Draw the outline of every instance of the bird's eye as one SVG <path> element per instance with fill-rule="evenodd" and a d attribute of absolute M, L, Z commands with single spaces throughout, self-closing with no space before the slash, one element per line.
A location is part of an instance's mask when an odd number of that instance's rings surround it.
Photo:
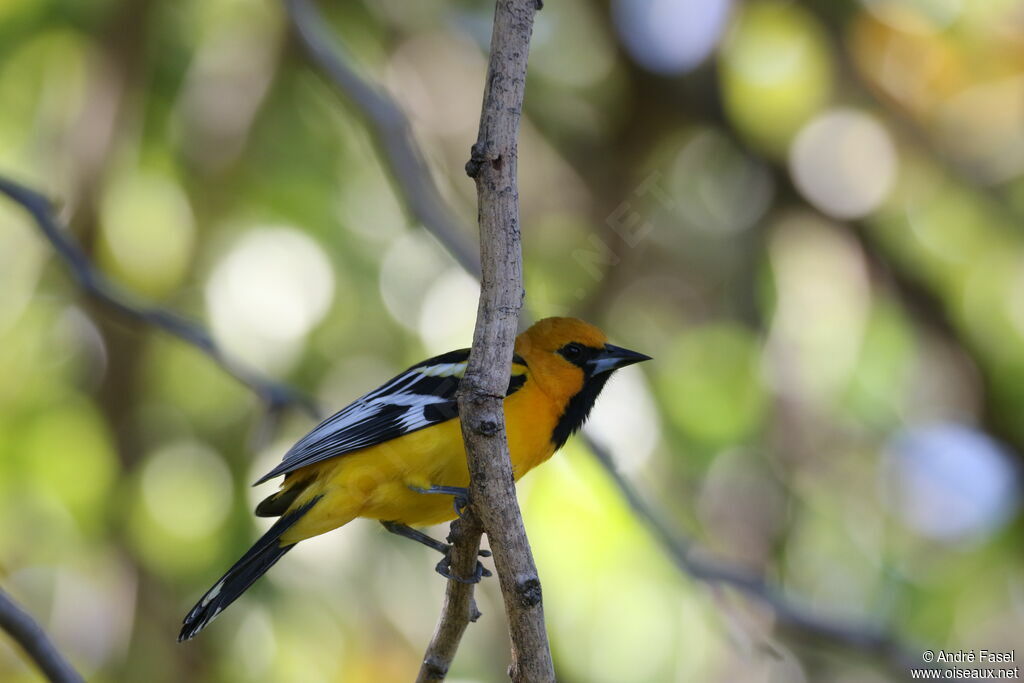
<path fill-rule="evenodd" d="M 571 361 L 579 358 L 583 355 L 583 350 L 582 346 L 576 343 L 571 343 L 561 348 L 561 354 L 567 359 Z"/>

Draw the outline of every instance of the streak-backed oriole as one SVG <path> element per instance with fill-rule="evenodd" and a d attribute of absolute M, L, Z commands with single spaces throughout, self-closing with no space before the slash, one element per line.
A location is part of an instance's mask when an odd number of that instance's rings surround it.
<path fill-rule="evenodd" d="M 461 349 L 420 362 L 321 423 L 286 452 L 282 462 L 257 483 L 285 474 L 280 490 L 260 503 L 255 514 L 280 519 L 227 571 L 186 616 L 179 640 L 191 639 L 299 541 L 345 525 L 358 516 L 380 520 L 389 531 L 408 537 L 446 553 L 448 546 L 412 528 L 452 520 L 463 503 L 469 478 L 455 395 L 467 364 L 469 349 Z M 650 357 L 608 344 L 604 333 L 586 322 L 569 318 L 546 318 L 518 336 L 504 406 L 510 455 L 516 480 L 547 459 L 584 423 L 612 371 Z"/>

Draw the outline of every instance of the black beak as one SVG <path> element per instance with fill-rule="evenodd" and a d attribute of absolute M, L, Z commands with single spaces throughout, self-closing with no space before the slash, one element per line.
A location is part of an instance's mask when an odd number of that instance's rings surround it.
<path fill-rule="evenodd" d="M 652 359 L 650 356 L 606 343 L 603 350 L 587 363 L 591 370 L 592 376 L 612 371 L 626 366 Z"/>

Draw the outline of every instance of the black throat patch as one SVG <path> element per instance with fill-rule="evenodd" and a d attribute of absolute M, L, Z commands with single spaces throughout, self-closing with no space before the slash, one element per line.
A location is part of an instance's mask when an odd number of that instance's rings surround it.
<path fill-rule="evenodd" d="M 585 422 L 595 403 L 598 396 L 612 373 L 608 372 L 591 377 L 586 377 L 582 389 L 570 399 L 563 414 L 556 425 L 552 433 L 551 439 L 556 451 L 560 449 L 572 434 L 579 430 Z"/>

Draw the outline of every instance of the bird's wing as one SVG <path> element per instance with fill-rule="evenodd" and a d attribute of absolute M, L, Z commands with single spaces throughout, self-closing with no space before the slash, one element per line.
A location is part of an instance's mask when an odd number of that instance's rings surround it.
<path fill-rule="evenodd" d="M 299 441 L 286 453 L 281 463 L 257 482 L 262 483 L 272 478 L 327 459 L 379 444 L 458 416 L 456 393 L 468 362 L 469 349 L 461 349 L 429 359 L 410 368 L 325 420 Z M 526 362 L 516 355 L 507 395 L 519 389 L 525 381 Z"/>

